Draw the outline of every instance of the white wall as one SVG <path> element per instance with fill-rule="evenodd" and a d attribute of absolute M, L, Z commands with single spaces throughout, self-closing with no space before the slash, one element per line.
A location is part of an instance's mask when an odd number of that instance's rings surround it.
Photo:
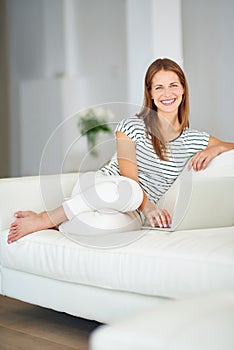
<path fill-rule="evenodd" d="M 66 75 L 65 47 L 65 43 L 64 28 L 65 24 L 64 11 L 64 5 L 63 0 L 46 0 L 38 1 L 41 5 L 43 13 L 43 17 L 41 18 L 40 22 L 43 27 L 44 33 L 43 39 L 43 44 L 45 67 L 42 77 L 50 78 L 59 77 Z"/>
<path fill-rule="evenodd" d="M 11 172 L 11 176 L 27 175 L 34 174 L 35 165 L 33 163 L 31 171 L 27 173 L 22 173 L 22 156 L 30 161 L 33 159 L 35 144 L 31 142 L 31 130 L 34 129 L 34 120 L 35 116 L 31 114 L 28 123 L 23 123 L 21 112 L 22 111 L 21 100 L 21 83 L 25 81 L 30 81 L 54 77 L 64 71 L 64 61 L 63 38 L 61 35 L 63 25 L 61 13 L 63 3 L 62 0 L 19 0 L 9 0 L 7 3 L 8 23 L 9 41 L 9 48 L 10 104 L 11 156 L 10 162 Z M 36 123 L 39 124 L 45 119 L 43 115 Z M 20 132 L 23 124 L 25 133 Z M 49 116 L 53 119 L 57 120 L 57 116 Z M 38 139 L 42 135 L 38 131 Z M 36 156 L 35 162 L 38 160 Z"/>
<path fill-rule="evenodd" d="M 233 86 L 234 76 L 233 62 L 234 54 L 233 36 L 234 30 L 234 0 L 195 0 L 182 0 L 183 39 L 184 55 L 184 64 L 190 87 L 191 113 L 192 126 L 200 130 L 206 130 L 215 136 L 227 140 L 234 141 L 234 114 L 233 110 L 234 92 Z"/>
<path fill-rule="evenodd" d="M 182 33 L 181 10 L 181 0 L 152 0 L 152 25 L 153 47 L 154 58 L 162 57 L 160 58 L 166 57 L 170 58 L 174 60 L 181 66 L 183 66 L 183 48 Z"/>
<path fill-rule="evenodd" d="M 75 45 L 79 51 L 77 55 L 78 59 L 79 75 L 85 76 L 88 82 L 88 96 L 90 105 L 99 103 L 103 103 L 113 101 L 121 101 L 126 100 L 126 34 L 125 11 L 125 0 L 115 1 L 117 0 L 101 0 L 97 1 L 91 0 L 80 0 L 76 2 L 77 26 L 77 33 Z"/>
<path fill-rule="evenodd" d="M 39 155 L 49 134 L 54 129 L 67 117 L 84 106 L 113 101 L 126 101 L 127 97 L 126 74 L 126 38 L 125 15 L 125 0 L 99 0 L 98 2 L 91 0 L 8 0 L 8 8 L 10 89 L 11 131 L 11 176 L 34 175 L 39 167 Z M 44 105 L 44 91 L 40 92 L 39 85 L 50 91 L 49 95 L 51 99 L 47 104 L 58 102 L 53 111 L 59 106 L 66 106 L 60 108 L 60 113 L 51 113 L 51 109 Z M 75 93 L 68 95 L 73 81 Z M 34 143 L 31 133 L 35 136 L 37 131 L 37 139 Z M 55 85 L 53 96 L 50 88 Z M 40 117 L 38 112 L 40 109 L 44 115 Z M 73 106 L 77 95 L 77 106 Z M 35 108 L 30 102 L 35 100 Z M 36 95 L 32 96 L 34 90 Z M 27 109 L 27 102 L 30 99 Z M 31 86 L 31 91 L 27 88 Z M 61 95 L 61 100 L 57 98 Z"/>
<path fill-rule="evenodd" d="M 142 105 L 143 99 L 144 76 L 149 65 L 154 59 L 152 40 L 152 0 L 126 0 L 126 16 L 127 30 L 126 34 L 127 40 L 127 74 L 128 98 L 128 102 L 139 106 Z"/>
<path fill-rule="evenodd" d="M 144 83 L 144 76 L 149 65 L 156 59 L 160 57 L 169 57 L 175 60 L 182 65 L 183 61 L 182 36 L 181 17 L 181 0 L 126 0 L 127 46 L 127 66 L 128 102 L 141 106 L 143 102 L 144 92 L 143 93 Z"/>

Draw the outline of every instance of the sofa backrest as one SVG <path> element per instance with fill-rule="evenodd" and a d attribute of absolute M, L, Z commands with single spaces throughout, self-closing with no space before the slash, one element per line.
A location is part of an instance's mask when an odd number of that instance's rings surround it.
<path fill-rule="evenodd" d="M 220 155 L 213 159 L 205 170 L 196 172 L 194 170 L 188 171 L 186 167 L 167 193 L 160 199 L 159 206 L 166 208 L 172 216 L 175 226 L 175 230 L 185 230 L 203 228 L 234 226 L 234 151 L 228 151 Z"/>

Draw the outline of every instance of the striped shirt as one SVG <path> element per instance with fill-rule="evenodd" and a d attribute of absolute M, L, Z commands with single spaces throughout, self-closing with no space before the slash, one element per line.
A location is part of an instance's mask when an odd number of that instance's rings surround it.
<path fill-rule="evenodd" d="M 155 152 L 150 139 L 146 135 L 146 127 L 143 119 L 136 117 L 132 117 L 123 120 L 116 126 L 116 131 L 120 131 L 127 135 L 135 144 L 139 183 L 148 196 L 151 201 L 156 204 L 159 199 L 170 187 L 184 168 L 188 160 L 197 152 L 206 148 L 209 140 L 209 134 L 205 132 L 201 132 L 187 128 L 175 139 L 167 143 L 167 154 L 168 160 L 161 160 Z M 109 164 L 100 169 L 99 172 L 106 175 L 120 175 L 117 158 L 116 154 L 112 159 Z"/>

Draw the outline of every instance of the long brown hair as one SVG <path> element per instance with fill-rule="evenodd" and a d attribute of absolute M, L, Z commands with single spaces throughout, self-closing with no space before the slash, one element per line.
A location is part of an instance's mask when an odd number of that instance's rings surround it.
<path fill-rule="evenodd" d="M 189 126 L 189 101 L 188 86 L 186 78 L 184 73 L 180 67 L 177 63 L 167 58 L 158 59 L 151 64 L 148 69 L 145 76 L 144 97 L 144 101 L 142 109 L 138 116 L 144 119 L 145 124 L 147 133 L 147 136 L 151 138 L 152 144 L 155 151 L 161 160 L 167 160 L 166 149 L 166 142 L 164 142 L 159 130 L 157 120 L 158 120 L 157 113 L 157 108 L 153 101 L 151 96 L 152 80 L 156 73 L 162 70 L 169 71 L 176 73 L 184 90 L 184 92 L 181 103 L 178 110 L 178 117 L 180 125 L 180 133 Z"/>

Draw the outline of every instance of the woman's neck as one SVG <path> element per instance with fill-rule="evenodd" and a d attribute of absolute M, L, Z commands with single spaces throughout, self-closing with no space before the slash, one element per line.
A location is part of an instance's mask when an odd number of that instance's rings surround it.
<path fill-rule="evenodd" d="M 179 136 L 179 135 L 181 131 L 180 125 L 178 117 L 178 114 L 174 115 L 158 115 L 158 125 L 161 133 L 165 141 L 169 141 L 174 139 Z"/>

